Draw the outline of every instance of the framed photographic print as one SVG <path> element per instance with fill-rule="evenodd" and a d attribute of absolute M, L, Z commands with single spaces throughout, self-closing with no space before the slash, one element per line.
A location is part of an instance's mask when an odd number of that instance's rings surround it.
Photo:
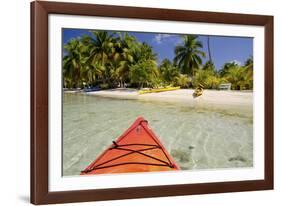
<path fill-rule="evenodd" d="M 85 4 L 35 1 L 31 3 L 31 202 L 35 204 L 59 203 L 197 194 L 259 190 L 273 189 L 273 16 L 207 12 Z"/>

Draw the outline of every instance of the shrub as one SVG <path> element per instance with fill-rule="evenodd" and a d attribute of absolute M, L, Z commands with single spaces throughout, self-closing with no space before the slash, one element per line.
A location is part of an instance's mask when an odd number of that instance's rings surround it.
<path fill-rule="evenodd" d="M 182 88 L 187 88 L 189 83 L 192 81 L 190 79 L 187 75 L 181 74 L 179 76 L 175 77 L 174 87 L 175 86 L 180 86 Z"/>
<path fill-rule="evenodd" d="M 101 89 L 108 89 L 109 88 L 109 84 L 105 83 L 103 83 L 99 85 Z"/>
<path fill-rule="evenodd" d="M 194 87 L 196 87 L 200 84 L 204 86 L 205 89 L 217 89 L 222 82 L 226 80 L 220 78 L 220 77 L 216 75 L 214 71 L 210 70 L 202 70 L 200 69 L 196 71 L 194 76 L 193 79 L 192 83 Z"/>

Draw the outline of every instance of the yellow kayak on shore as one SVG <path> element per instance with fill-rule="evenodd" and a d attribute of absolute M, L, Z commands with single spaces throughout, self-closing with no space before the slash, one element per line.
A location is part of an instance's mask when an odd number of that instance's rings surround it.
<path fill-rule="evenodd" d="M 176 90 L 180 89 L 180 87 L 167 87 L 165 88 L 157 88 L 153 89 L 141 90 L 137 93 L 141 94 L 154 93 L 169 91 Z"/>

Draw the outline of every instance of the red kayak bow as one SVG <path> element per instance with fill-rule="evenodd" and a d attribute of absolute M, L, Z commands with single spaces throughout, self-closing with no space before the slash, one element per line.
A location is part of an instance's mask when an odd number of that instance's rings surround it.
<path fill-rule="evenodd" d="M 110 173 L 120 173 L 139 172 L 160 171 L 164 171 L 179 170 L 179 166 L 175 162 L 169 154 L 156 135 L 150 128 L 147 121 L 144 118 L 140 117 L 116 140 L 112 142 L 114 143 L 111 145 L 94 161 L 81 172 L 81 175 L 101 174 Z"/>

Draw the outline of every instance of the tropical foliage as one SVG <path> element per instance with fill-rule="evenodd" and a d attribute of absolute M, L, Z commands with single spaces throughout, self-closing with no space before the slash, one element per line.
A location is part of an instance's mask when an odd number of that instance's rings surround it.
<path fill-rule="evenodd" d="M 228 82 L 230 82 L 232 85 L 232 89 L 238 90 L 251 89 L 253 88 L 253 65 L 252 63 L 248 65 L 247 64 L 248 61 L 252 61 L 248 59 L 244 66 L 235 65 L 230 67 L 227 71 L 224 76 Z"/>
<path fill-rule="evenodd" d="M 181 44 L 175 47 L 175 56 L 174 61 L 177 66 L 178 64 L 178 66 L 183 74 L 193 75 L 193 73 L 195 69 L 199 69 L 201 64 L 202 64 L 202 57 L 205 57 L 205 53 L 201 50 L 203 46 L 202 42 L 198 41 L 198 36 L 194 35 L 185 35 L 181 38 L 183 38 L 183 44 Z"/>
<path fill-rule="evenodd" d="M 209 61 L 205 60 L 205 54 L 203 51 L 203 45 L 196 35 L 182 35 L 182 42 L 175 46 L 174 52 L 175 56 L 173 60 L 165 59 L 158 63 L 158 57 L 151 46 L 144 42 L 140 42 L 132 35 L 126 32 L 91 31 L 91 35 L 87 35 L 70 40 L 64 45 L 63 66 L 63 83 L 65 88 L 79 88 L 95 86 L 99 85 L 102 89 L 121 87 L 132 87 L 137 88 L 148 87 L 179 86 L 182 88 L 195 87 L 200 84 L 209 89 L 217 89 L 220 84 L 228 82 L 232 84 L 232 90 L 253 89 L 253 59 L 249 58 L 244 65 L 240 65 L 234 62 L 226 62 L 221 69 L 216 69 L 211 57 L 208 37 L 208 45 Z"/>

